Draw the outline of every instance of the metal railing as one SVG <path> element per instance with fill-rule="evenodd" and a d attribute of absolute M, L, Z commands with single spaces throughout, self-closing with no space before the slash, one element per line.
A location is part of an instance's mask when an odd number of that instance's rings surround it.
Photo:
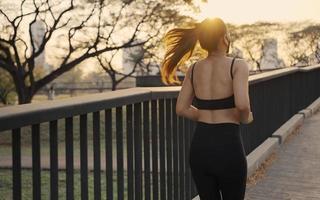
<path fill-rule="evenodd" d="M 141 87 L 51 101 L 0 108 L 0 136 L 4 134 L 11 135 L 12 141 L 5 145 L 11 145 L 12 160 L 12 199 L 21 199 L 23 190 L 22 179 L 22 170 L 25 168 L 21 162 L 22 146 L 29 145 L 31 150 L 32 188 L 33 199 L 39 199 L 43 196 L 41 179 L 45 169 L 49 170 L 49 190 L 45 193 L 52 199 L 58 199 L 61 195 L 59 177 L 63 171 L 65 175 L 65 199 L 75 199 L 75 190 L 80 192 L 81 199 L 87 199 L 92 196 L 96 199 L 176 199 L 192 199 L 197 193 L 190 173 L 188 158 L 188 153 L 195 126 L 195 122 L 183 117 L 177 116 L 175 112 L 176 100 L 180 87 Z M 241 125 L 241 133 L 247 155 L 253 150 L 294 114 L 308 105 L 320 95 L 320 65 L 300 68 L 294 67 L 267 72 L 249 77 L 249 91 L 254 120 L 253 124 Z M 40 145 L 45 146 L 48 142 L 49 152 L 46 156 Z M 80 175 L 79 188 L 76 189 L 75 173 Z M 24 134 L 24 127 L 31 127 L 31 136 Z M 49 165 L 44 168 L 43 160 L 45 156 L 49 157 Z M 22 138 L 31 137 L 31 140 L 23 139 L 25 145 L 21 144 Z M 93 190 L 90 194 L 91 183 L 92 176 Z M 46 123 L 47 129 L 40 128 Z M 46 140 L 40 137 L 47 134 Z M 75 153 L 79 145 L 79 154 Z M 79 160 L 79 165 L 75 164 L 75 160 Z M 61 160 L 61 152 L 65 153 Z M 66 163 L 62 166 L 60 162 Z M 63 143 L 62 149 L 60 143 Z"/>

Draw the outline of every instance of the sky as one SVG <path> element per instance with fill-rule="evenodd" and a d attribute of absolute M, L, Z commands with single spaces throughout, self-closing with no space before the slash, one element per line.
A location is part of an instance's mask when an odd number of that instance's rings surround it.
<path fill-rule="evenodd" d="M 199 21 L 207 17 L 218 17 L 222 18 L 226 22 L 238 24 L 247 23 L 253 23 L 257 21 L 282 22 L 288 22 L 309 20 L 317 22 L 320 22 L 320 0 L 207 0 L 207 3 L 200 3 L 200 0 L 196 0 L 196 3 L 200 4 L 201 14 L 193 16 Z"/>

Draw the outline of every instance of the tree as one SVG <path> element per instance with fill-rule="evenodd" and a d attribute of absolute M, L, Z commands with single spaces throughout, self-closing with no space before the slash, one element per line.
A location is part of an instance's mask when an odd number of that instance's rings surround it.
<path fill-rule="evenodd" d="M 188 7 L 184 1 L 165 1 L 161 2 L 154 0 L 152 1 L 138 0 L 136 1 L 131 1 L 130 6 L 130 10 L 125 13 L 123 11 L 123 6 L 117 13 L 117 17 L 120 21 L 116 24 L 122 24 L 125 26 L 118 25 L 123 29 L 130 28 L 134 30 L 138 26 L 134 25 L 145 21 L 144 25 L 139 27 L 141 32 L 141 37 L 149 41 L 141 45 L 132 48 L 128 48 L 124 51 L 123 49 L 118 49 L 111 52 L 107 52 L 96 56 L 98 62 L 101 67 L 111 79 L 111 89 L 116 90 L 117 85 L 129 77 L 136 77 L 135 73 L 140 71 L 140 74 L 147 74 L 152 71 L 151 67 L 160 67 L 160 64 L 154 64 L 162 62 L 162 56 L 159 56 L 163 50 L 162 41 L 163 36 L 169 28 L 176 26 L 181 26 L 188 25 L 188 23 L 193 23 L 195 20 L 187 16 L 181 15 L 176 8 L 178 6 L 184 6 Z M 131 69 L 126 72 L 122 71 L 120 65 L 113 62 L 120 51 L 121 51 L 130 55 L 124 60 L 131 63 Z M 135 18 L 120 17 L 127 15 L 135 16 Z M 192 10 L 194 6 L 191 2 L 189 6 Z M 137 41 L 142 40 L 138 38 Z"/>
<path fill-rule="evenodd" d="M 1 27 L 8 30 L 7 34 L 1 34 L 0 39 L 0 67 L 9 73 L 13 80 L 18 98 L 19 104 L 30 103 L 37 91 L 64 73 L 68 71 L 84 61 L 97 56 L 106 52 L 142 45 L 148 41 L 148 39 L 136 43 L 136 38 L 139 33 L 139 28 L 146 22 L 142 19 L 136 26 L 135 31 L 131 33 L 127 40 L 118 42 L 114 42 L 114 31 L 119 19 L 116 14 L 112 12 L 114 4 L 119 2 L 109 1 L 105 3 L 102 1 L 93 1 L 93 3 L 81 3 L 75 4 L 74 0 L 70 0 L 68 4 L 54 1 L 55 4 L 49 0 L 41 1 L 32 0 L 32 9 L 26 11 L 25 6 L 26 0 L 22 0 L 20 6 L 19 12 L 14 17 L 10 17 L 1 7 L 0 12 L 2 17 L 1 22 Z M 63 35 L 66 46 L 61 48 L 64 52 L 60 58 L 59 63 L 52 71 L 38 78 L 35 77 L 36 60 L 42 53 L 48 45 L 49 41 L 53 41 L 52 37 L 60 32 Z M 34 41 L 31 27 L 40 20 L 44 25 L 45 29 L 41 42 L 38 44 Z M 84 15 L 80 14 L 86 12 L 75 12 L 85 8 L 90 11 Z M 120 2 L 122 7 L 126 7 L 131 3 Z M 108 20 L 102 23 L 104 16 L 107 16 Z M 22 24 L 27 24 L 24 33 Z M 24 37 L 25 32 L 29 37 Z M 82 37 L 81 41 L 78 37 Z"/>
<path fill-rule="evenodd" d="M 238 44 L 243 51 L 246 55 L 247 59 L 248 58 L 258 71 L 261 71 L 261 61 L 262 57 L 263 41 L 267 31 L 265 27 L 266 26 L 275 25 L 273 24 L 260 23 L 250 24 L 244 24 L 239 26 L 233 27 L 231 33 L 232 33 L 231 37 L 236 41 L 240 43 Z"/>
<path fill-rule="evenodd" d="M 317 63 L 320 63 L 320 57 L 318 53 L 319 52 L 320 34 L 320 25 L 313 25 L 313 24 L 306 27 L 301 30 L 292 32 L 289 33 L 287 44 L 290 48 L 289 48 L 290 65 L 310 65 L 310 55 L 314 54 L 315 59 L 317 59 Z"/>

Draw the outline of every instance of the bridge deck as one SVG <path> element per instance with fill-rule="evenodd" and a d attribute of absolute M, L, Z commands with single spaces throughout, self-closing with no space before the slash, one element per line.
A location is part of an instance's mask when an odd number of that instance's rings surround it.
<path fill-rule="evenodd" d="M 289 138 L 279 149 L 271 165 L 267 167 L 264 176 L 259 180 L 257 180 L 256 184 L 247 185 L 246 196 L 245 200 L 268 200 L 272 199 L 277 200 L 320 200 L 320 112 L 316 112 L 312 117 L 306 119 L 297 134 Z"/>

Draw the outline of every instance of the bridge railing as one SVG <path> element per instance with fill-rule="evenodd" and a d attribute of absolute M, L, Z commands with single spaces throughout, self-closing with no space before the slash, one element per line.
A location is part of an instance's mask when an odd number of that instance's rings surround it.
<path fill-rule="evenodd" d="M 188 160 L 188 153 L 195 126 L 195 122 L 175 114 L 175 106 L 180 86 L 169 87 L 141 87 L 44 102 L 6 107 L 0 109 L 0 142 L 3 135 L 10 136 L 11 140 L 1 146 L 10 146 L 12 154 L 10 168 L 12 172 L 12 199 L 21 199 L 25 187 L 22 183 L 22 171 L 29 167 L 32 171 L 32 195 L 34 199 L 46 198 L 57 199 L 62 196 L 71 199 L 77 198 L 86 199 L 92 195 L 95 199 L 189 199 L 197 195 L 196 189 L 191 177 Z M 241 133 L 247 155 L 253 150 L 294 114 L 308 105 L 320 95 L 320 65 L 300 68 L 292 67 L 249 76 L 249 90 L 254 122 L 248 125 L 241 125 Z M 29 166 L 22 155 L 26 146 L 30 146 Z M 49 180 L 47 184 L 42 181 L 44 173 L 49 173 Z M 62 184 L 60 180 L 63 175 L 65 182 Z M 0 161 L 4 163 L 6 155 Z M 61 191 L 61 184 L 65 193 Z"/>

